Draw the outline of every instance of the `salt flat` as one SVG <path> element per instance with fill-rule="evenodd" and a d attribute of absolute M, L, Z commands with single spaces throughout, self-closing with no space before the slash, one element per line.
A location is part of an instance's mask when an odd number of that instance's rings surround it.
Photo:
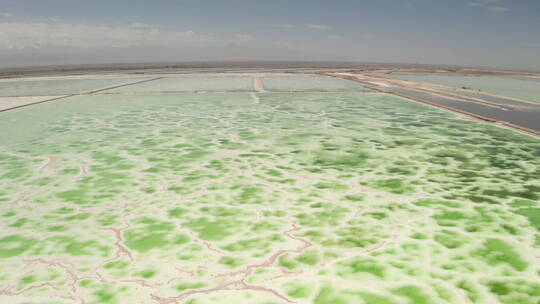
<path fill-rule="evenodd" d="M 79 95 L 0 113 L 0 303 L 10 303 L 472 303 L 535 303 L 540 300 L 539 265 L 540 141 L 535 137 L 486 123 L 459 119 L 457 115 L 401 98 L 367 91 L 357 83 L 319 76 L 272 75 L 260 74 L 168 77 L 99 92 Z M 101 89 L 126 83 L 124 78 L 98 84 Z M 209 93 L 208 76 L 215 83 L 231 85 Z M 57 94 L 69 93 L 60 84 Z M 84 89 L 93 90 L 95 85 L 81 84 Z M 131 82 L 154 78 L 151 74 Z"/>

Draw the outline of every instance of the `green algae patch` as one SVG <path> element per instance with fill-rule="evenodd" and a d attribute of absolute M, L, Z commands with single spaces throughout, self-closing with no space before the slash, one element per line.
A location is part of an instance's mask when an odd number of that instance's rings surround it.
<path fill-rule="evenodd" d="M 386 267 L 372 258 L 365 258 L 359 257 L 352 260 L 340 262 L 336 265 L 336 272 L 338 276 L 348 279 L 361 280 L 365 278 L 365 274 L 371 275 L 380 279 L 384 279 L 387 271 Z"/>
<path fill-rule="evenodd" d="M 463 212 L 457 211 L 443 211 L 438 213 L 433 216 L 433 219 L 436 220 L 437 224 L 441 226 L 454 226 L 456 221 L 457 222 L 462 222 L 468 219 L 469 219 L 469 215 Z"/>
<path fill-rule="evenodd" d="M 345 199 L 350 201 L 353 202 L 360 202 L 364 200 L 365 199 L 365 195 L 363 194 L 351 194 L 344 196 Z"/>
<path fill-rule="evenodd" d="M 148 279 L 154 277 L 157 273 L 157 271 L 155 270 L 143 270 L 145 271 L 138 272 L 137 275 L 143 278 Z"/>
<path fill-rule="evenodd" d="M 308 299 L 311 295 L 312 294 L 314 289 L 313 287 L 308 285 L 309 284 L 292 283 L 288 283 L 283 285 L 284 290 L 287 295 L 293 298 L 302 299 Z"/>
<path fill-rule="evenodd" d="M 373 293 L 367 292 L 356 291 L 335 289 L 335 288 L 329 286 L 325 286 L 320 289 L 313 302 L 315 304 L 338 304 L 359 303 L 368 302 L 366 303 L 389 304 L 393 304 L 396 302 L 392 302 L 390 298 Z"/>
<path fill-rule="evenodd" d="M 55 213 L 60 214 L 69 214 L 75 212 L 75 210 L 74 208 L 66 207 L 62 207 L 57 209 L 53 212 Z"/>
<path fill-rule="evenodd" d="M 98 215 L 96 220 L 99 225 L 105 227 L 110 226 L 114 226 L 114 225 L 119 223 L 119 215 L 117 214 L 111 213 L 105 212 L 107 213 L 102 213 Z"/>
<path fill-rule="evenodd" d="M 319 254 L 317 250 L 308 250 L 303 253 L 297 257 L 298 262 L 308 265 L 313 266 L 319 263 L 320 259 L 320 258 Z"/>
<path fill-rule="evenodd" d="M 315 188 L 320 189 L 328 189 L 334 191 L 345 191 L 349 189 L 349 187 L 341 183 L 335 182 L 322 182 L 314 185 Z"/>
<path fill-rule="evenodd" d="M 32 248 L 37 242 L 37 240 L 32 238 L 28 238 L 20 235 L 10 235 L 0 239 L 0 258 L 9 258 L 14 256 L 18 256 L 26 252 Z"/>
<path fill-rule="evenodd" d="M 58 193 L 57 197 L 65 201 L 74 203 L 80 205 L 88 204 L 90 203 L 89 194 L 90 191 L 87 189 L 80 189 L 76 190 L 70 190 Z"/>
<path fill-rule="evenodd" d="M 338 238 L 334 238 L 328 239 L 324 238 L 319 241 L 326 246 L 335 246 L 343 248 L 365 248 L 371 245 L 378 243 L 382 238 L 386 238 L 388 236 L 384 232 L 379 230 L 378 227 L 368 227 L 361 225 L 357 225 L 353 226 L 343 226 L 335 232 Z"/>
<path fill-rule="evenodd" d="M 169 217 L 176 218 L 181 218 L 188 213 L 188 210 L 183 208 L 175 208 L 168 211 L 168 213 Z"/>
<path fill-rule="evenodd" d="M 206 218 L 197 218 L 199 219 L 194 219 L 187 222 L 183 226 L 190 228 L 196 232 L 197 232 L 199 238 L 210 241 L 221 241 L 232 235 L 231 228 L 234 226 L 233 223 L 227 220 L 221 220 L 211 221 Z"/>
<path fill-rule="evenodd" d="M 296 268 L 302 265 L 314 266 L 320 262 L 320 253 L 316 250 L 307 250 L 301 254 L 294 257 L 290 254 L 285 254 L 279 257 L 278 262 L 280 266 L 291 270 Z"/>
<path fill-rule="evenodd" d="M 175 227 L 172 223 L 161 221 L 151 218 L 145 217 L 147 218 L 142 218 L 136 221 L 138 227 L 129 229 L 125 232 L 125 245 L 134 250 L 144 253 L 156 249 L 166 249 L 175 246 L 181 245 L 189 241 L 189 237 L 183 234 L 173 233 Z"/>
<path fill-rule="evenodd" d="M 282 217 L 286 216 L 287 213 L 284 211 L 280 210 L 276 210 L 274 211 L 263 211 L 263 215 L 266 217 Z"/>
<path fill-rule="evenodd" d="M 226 245 L 221 248 L 227 251 L 234 252 L 250 251 L 254 253 L 254 255 L 260 255 L 260 253 L 268 253 L 272 245 L 276 243 L 284 241 L 282 236 L 278 234 L 275 234 L 270 236 L 264 237 L 259 237 L 241 240 Z"/>
<path fill-rule="evenodd" d="M 51 232 L 64 232 L 69 230 L 69 227 L 64 225 L 53 225 L 48 227 L 47 230 Z"/>
<path fill-rule="evenodd" d="M 323 287 L 319 292 L 314 300 L 313 304 L 348 304 L 349 302 L 345 296 L 339 294 L 341 294 L 341 293 L 329 287 Z"/>
<path fill-rule="evenodd" d="M 63 218 L 66 221 L 80 221 L 85 220 L 91 217 L 91 214 L 89 213 L 80 213 L 78 214 L 77 214 Z"/>
<path fill-rule="evenodd" d="M 440 207 L 457 208 L 461 207 L 461 204 L 456 202 L 445 201 L 434 199 L 422 199 L 417 201 L 416 202 L 415 200 L 414 205 L 424 207 Z"/>
<path fill-rule="evenodd" d="M 7 226 L 17 228 L 22 228 L 24 226 L 29 226 L 25 224 L 27 224 L 31 222 L 28 218 L 20 218 L 11 224 Z"/>
<path fill-rule="evenodd" d="M 124 269 L 128 267 L 130 262 L 119 260 L 116 261 L 110 262 L 104 265 L 106 266 L 103 266 L 107 269 Z"/>
<path fill-rule="evenodd" d="M 500 302 L 506 304 L 518 304 L 535 303 L 540 301 L 540 283 L 536 282 L 531 282 L 523 280 L 495 280 L 484 283 L 489 289 L 492 294 L 496 295 Z"/>
<path fill-rule="evenodd" d="M 128 287 L 123 287 L 115 286 L 107 284 L 99 283 L 95 281 L 91 280 L 83 280 L 79 282 L 79 286 L 85 289 L 88 289 L 91 297 L 87 298 L 88 303 L 95 304 L 120 304 L 125 302 L 123 297 L 130 294 Z"/>
<path fill-rule="evenodd" d="M 511 202 L 513 203 L 507 204 L 511 207 L 517 208 L 528 207 L 534 207 L 538 204 L 533 201 L 520 199 L 517 199 L 513 201 Z"/>
<path fill-rule="evenodd" d="M 378 294 L 366 292 L 358 292 L 358 293 L 362 299 L 363 299 L 366 304 L 372 304 L 370 303 L 377 304 L 395 304 L 397 303 L 390 298 L 386 296 L 383 296 Z"/>
<path fill-rule="evenodd" d="M 175 286 L 175 289 L 180 292 L 187 290 L 198 289 L 199 289 L 203 288 L 207 286 L 207 284 L 200 282 L 182 282 L 184 283 L 179 283 L 179 284 Z"/>
<path fill-rule="evenodd" d="M 444 230 L 437 233 L 435 234 L 434 239 L 436 242 L 444 246 L 449 249 L 454 249 L 459 248 L 464 244 L 467 242 L 465 236 L 461 235 L 454 231 Z"/>
<path fill-rule="evenodd" d="M 506 264 L 510 266 L 517 271 L 524 271 L 529 265 L 526 261 L 522 259 L 515 247 L 500 239 L 489 239 L 484 242 L 482 249 L 477 250 L 472 252 L 472 255 L 486 262 L 487 264 L 492 265 Z"/>
<path fill-rule="evenodd" d="M 376 180 L 371 182 L 365 183 L 365 185 L 381 190 L 395 194 L 399 194 L 403 195 L 410 194 L 415 192 L 415 188 L 409 184 L 406 180 L 397 178 L 386 179 Z"/>
<path fill-rule="evenodd" d="M 224 265 L 226 265 L 231 268 L 235 268 L 240 266 L 244 264 L 243 260 L 242 259 L 226 256 L 224 256 L 217 262 Z"/>
<path fill-rule="evenodd" d="M 40 284 L 45 282 L 57 284 L 62 284 L 62 282 L 64 275 L 61 271 L 51 268 L 47 268 L 49 269 L 45 269 L 32 272 L 32 274 L 26 275 L 20 278 L 17 283 L 16 288 L 17 291 L 20 291 L 33 285 L 36 283 Z"/>
<path fill-rule="evenodd" d="M 49 243 L 54 244 L 55 249 L 73 256 L 90 256 L 94 255 L 103 256 L 108 256 L 112 250 L 111 246 L 101 244 L 100 242 L 94 240 L 84 241 L 78 241 L 77 238 L 66 236 L 55 236 L 47 239 L 46 242 Z"/>
<path fill-rule="evenodd" d="M 251 186 L 247 186 L 242 188 L 240 193 L 236 198 L 237 203 L 240 204 L 260 204 L 264 201 L 261 195 L 265 192 L 259 187 Z"/>
<path fill-rule="evenodd" d="M 12 217 L 16 215 L 17 213 L 13 210 L 8 210 L 10 211 L 6 211 L 3 215 L 2 213 L 2 217 Z"/>
<path fill-rule="evenodd" d="M 296 260 L 292 258 L 290 254 L 286 254 L 279 257 L 278 262 L 279 266 L 286 268 L 290 270 L 295 269 L 299 264 Z"/>
<path fill-rule="evenodd" d="M 481 293 L 478 287 L 473 283 L 467 280 L 462 280 L 457 283 L 456 286 L 464 291 L 468 298 L 470 300 L 474 303 L 478 302 L 482 297 Z"/>
<path fill-rule="evenodd" d="M 395 289 L 391 292 L 395 295 L 403 297 L 408 298 L 410 303 L 421 304 L 429 304 L 433 302 L 431 298 L 422 288 L 416 286 L 410 285 L 406 285 L 408 286 L 403 286 Z"/>
<path fill-rule="evenodd" d="M 296 216 L 300 222 L 304 226 L 312 227 L 333 226 L 337 225 L 341 220 L 349 211 L 349 209 L 343 207 L 337 206 L 330 204 L 326 203 L 319 206 L 318 207 L 323 210 L 306 213 L 301 213 Z"/>
<path fill-rule="evenodd" d="M 414 239 L 420 240 L 424 240 L 428 239 L 428 235 L 423 233 L 417 232 L 415 233 L 413 233 L 410 237 Z"/>
<path fill-rule="evenodd" d="M 92 303 L 106 303 L 110 304 L 119 303 L 118 299 L 117 294 L 110 290 L 105 288 L 93 292 L 92 294 L 94 295 L 96 299 L 94 302 L 89 302 Z"/>
<path fill-rule="evenodd" d="M 535 227 L 536 229 L 540 230 L 540 208 L 522 208 L 513 212 L 515 213 L 522 216 L 526 217 L 530 221 L 531 225 Z"/>
<path fill-rule="evenodd" d="M 38 281 L 38 280 L 35 275 L 30 275 L 28 276 L 23 277 L 19 280 L 18 289 L 20 290 L 29 285 Z"/>

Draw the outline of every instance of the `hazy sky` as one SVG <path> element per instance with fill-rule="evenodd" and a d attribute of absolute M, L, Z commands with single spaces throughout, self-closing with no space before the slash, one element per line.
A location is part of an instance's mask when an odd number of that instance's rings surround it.
<path fill-rule="evenodd" d="M 196 1 L 168 0 L 0 0 L 0 67 L 28 65 L 133 62 L 155 62 L 215 60 L 314 60 L 448 64 L 535 69 L 540 70 L 540 0 L 267 0 L 200 0 Z"/>

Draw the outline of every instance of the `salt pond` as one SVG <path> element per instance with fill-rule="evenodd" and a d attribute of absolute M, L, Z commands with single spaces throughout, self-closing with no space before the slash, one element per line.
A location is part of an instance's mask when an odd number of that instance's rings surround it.
<path fill-rule="evenodd" d="M 261 76 L 267 93 L 252 92 L 253 76 L 226 79 L 226 75 L 215 81 L 232 86 L 215 88 L 226 93 L 197 93 L 188 91 L 212 90 L 208 77 L 162 79 L 93 94 L 77 96 L 0 113 L 0 303 L 75 303 L 320 303 L 535 303 L 540 300 L 539 265 L 540 141 L 536 138 L 488 124 L 458 119 L 457 115 L 392 96 L 362 92 L 358 84 L 319 76 Z M 313 92 L 271 92 L 307 89 Z M 184 93 L 159 93 L 160 89 Z M 111 87 L 119 82 L 109 79 Z"/>
<path fill-rule="evenodd" d="M 479 90 L 494 94 L 511 97 L 540 102 L 540 82 L 533 79 L 529 79 L 513 77 L 479 76 L 470 76 L 459 74 L 453 74 L 449 73 L 445 74 L 426 73 L 393 73 L 386 76 L 399 79 L 433 83 L 459 88 L 466 87 L 472 90 Z"/>

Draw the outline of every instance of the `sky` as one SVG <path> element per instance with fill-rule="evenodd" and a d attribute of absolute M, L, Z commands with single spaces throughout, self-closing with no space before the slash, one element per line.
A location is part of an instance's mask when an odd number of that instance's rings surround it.
<path fill-rule="evenodd" d="M 540 0 L 285 0 L 153 0 L 0 0 L 0 67 L 70 64 L 262 60 L 321 61 L 354 61 L 363 62 L 440 64 L 540 70 Z"/>

